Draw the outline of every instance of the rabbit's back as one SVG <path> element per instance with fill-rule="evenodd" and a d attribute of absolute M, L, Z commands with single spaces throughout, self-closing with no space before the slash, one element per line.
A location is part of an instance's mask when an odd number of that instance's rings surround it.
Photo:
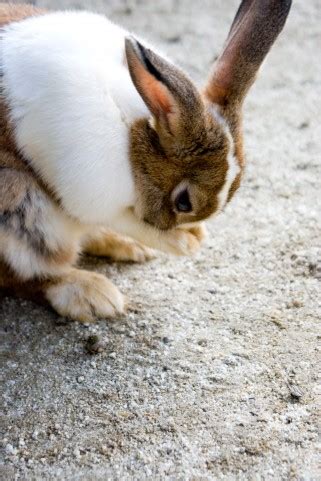
<path fill-rule="evenodd" d="M 125 60 L 124 41 L 126 32 L 103 16 L 86 12 L 58 12 L 28 18 L 24 21 L 11 24 L 5 27 L 1 41 L 1 59 L 3 91 L 9 106 L 10 116 L 15 127 L 16 143 L 35 169 L 63 200 L 66 209 L 81 220 L 101 221 L 109 217 L 125 204 L 131 204 L 133 199 L 133 185 L 128 159 L 128 129 L 133 119 L 146 114 L 146 108 L 131 81 Z M 116 185 L 116 194 L 106 183 Z M 104 205 L 104 213 L 95 207 Z M 93 209 L 97 214 L 97 219 L 93 218 Z M 113 212 L 107 211 L 110 205 Z"/>

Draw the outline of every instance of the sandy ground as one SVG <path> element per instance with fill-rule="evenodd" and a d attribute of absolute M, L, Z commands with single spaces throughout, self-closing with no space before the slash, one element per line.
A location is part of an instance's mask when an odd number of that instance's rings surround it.
<path fill-rule="evenodd" d="M 321 89 L 321 5 L 319 0 L 296 0 L 284 33 L 266 62 L 246 104 L 245 121 L 248 168 L 242 189 L 223 215 L 209 225 L 210 236 L 196 258 L 178 259 L 162 256 L 147 265 L 119 265 L 96 259 L 84 259 L 83 264 L 108 275 L 131 299 L 130 310 L 125 319 L 88 326 L 66 323 L 54 314 L 29 302 L 2 298 L 0 310 L 3 346 L 4 397 L 2 407 L 3 442 L 1 479 L 46 480 L 293 480 L 321 480 L 319 424 L 321 417 L 320 347 L 321 283 L 320 107 Z M 158 43 L 198 81 L 204 79 L 211 63 L 219 51 L 237 6 L 238 0 L 169 1 L 42 1 L 32 3 L 50 7 L 89 6 L 110 15 L 113 19 Z M 85 340 L 95 332 L 106 343 L 103 352 L 94 356 L 85 351 Z"/>

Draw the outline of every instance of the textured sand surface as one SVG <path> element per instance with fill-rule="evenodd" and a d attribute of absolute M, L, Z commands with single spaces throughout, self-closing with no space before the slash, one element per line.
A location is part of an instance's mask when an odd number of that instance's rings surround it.
<path fill-rule="evenodd" d="M 130 311 L 124 319 L 87 326 L 65 323 L 53 313 L 32 303 L 6 298 L 0 300 L 0 309 L 4 387 L 1 423 L 3 434 L 1 479 L 44 480 L 250 480 L 321 480 L 320 454 L 321 384 L 320 372 L 321 262 L 321 127 L 320 123 L 321 75 L 321 0 L 296 0 L 284 33 L 269 56 L 246 103 L 245 124 L 248 165 L 243 187 L 226 212 L 209 224 L 210 236 L 195 258 L 179 259 L 163 256 L 146 265 L 118 265 L 99 259 L 84 259 L 83 264 L 109 276 L 130 299 Z M 204 79 L 212 61 L 219 52 L 238 4 L 238 0 L 169 0 L 155 1 L 96 0 L 62 1 L 41 0 L 32 3 L 49 7 L 92 7 L 158 44 L 199 82 Z M 92 356 L 85 351 L 84 342 L 94 332 L 106 342 L 104 352 Z"/>

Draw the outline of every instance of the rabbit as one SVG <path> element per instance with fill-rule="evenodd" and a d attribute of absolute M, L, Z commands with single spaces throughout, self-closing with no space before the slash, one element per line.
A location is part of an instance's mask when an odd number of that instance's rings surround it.
<path fill-rule="evenodd" d="M 82 322 L 117 316 L 126 310 L 125 298 L 104 275 L 76 268 L 77 259 L 82 252 L 120 260 L 142 262 L 153 258 L 156 249 L 178 255 L 191 255 L 198 249 L 205 234 L 203 221 L 221 212 L 238 189 L 244 169 L 242 126 L 242 103 L 264 58 L 283 27 L 291 5 L 291 0 L 242 0 L 222 52 L 204 88 L 199 91 L 186 74 L 147 43 L 109 21 L 105 16 L 84 11 L 49 12 L 25 5 L 0 4 L 0 72 L 1 76 L 0 121 L 0 288 L 25 289 L 40 293 L 60 315 Z"/>

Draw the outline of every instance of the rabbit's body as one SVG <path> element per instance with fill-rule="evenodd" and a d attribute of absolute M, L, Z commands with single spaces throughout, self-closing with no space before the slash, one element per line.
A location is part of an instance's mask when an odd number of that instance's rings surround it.
<path fill-rule="evenodd" d="M 118 260 L 145 261 L 154 256 L 147 246 L 178 254 L 191 254 L 197 249 L 204 235 L 203 227 L 198 222 L 221 211 L 239 186 L 244 163 L 242 141 L 241 108 L 244 97 L 255 77 L 256 71 L 283 25 L 291 4 L 291 0 L 243 0 L 233 23 L 226 46 L 204 91 L 200 93 L 184 73 L 168 61 L 134 39 L 103 16 L 85 12 L 46 13 L 30 6 L 0 4 L 0 288 L 39 290 L 60 314 L 82 321 L 92 320 L 96 317 L 110 317 L 124 311 L 124 299 L 115 286 L 102 275 L 73 268 L 81 251 Z M 123 237 L 109 229 L 134 238 Z"/>

